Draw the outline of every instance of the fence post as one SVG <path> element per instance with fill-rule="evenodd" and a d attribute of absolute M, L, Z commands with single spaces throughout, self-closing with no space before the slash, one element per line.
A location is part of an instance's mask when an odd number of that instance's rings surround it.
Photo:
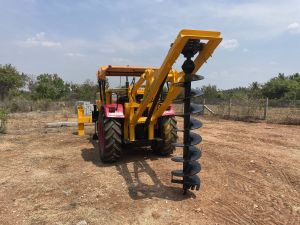
<path fill-rule="evenodd" d="M 232 99 L 230 97 L 229 102 L 229 111 L 228 114 L 230 118 L 231 115 L 231 109 L 232 103 Z"/>
<path fill-rule="evenodd" d="M 205 111 L 205 106 L 206 102 L 205 98 L 203 98 L 203 110 L 201 114 L 204 115 L 205 114 L 204 109 Z"/>
<path fill-rule="evenodd" d="M 247 116 L 249 119 L 250 115 L 250 100 L 251 99 L 247 98 Z"/>
<path fill-rule="evenodd" d="M 266 98 L 264 110 L 264 120 L 268 119 L 267 118 L 268 104 L 268 98 Z"/>

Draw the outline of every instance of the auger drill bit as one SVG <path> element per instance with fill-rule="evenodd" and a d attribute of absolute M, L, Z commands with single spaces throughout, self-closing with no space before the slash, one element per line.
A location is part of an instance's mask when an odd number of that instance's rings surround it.
<path fill-rule="evenodd" d="M 191 103 L 191 98 L 200 96 L 202 92 L 192 91 L 191 88 L 191 81 L 203 80 L 203 76 L 192 74 L 195 67 L 194 63 L 192 59 L 196 53 L 202 50 L 203 43 L 198 40 L 190 39 L 186 44 L 181 53 L 183 54 L 186 59 L 182 65 L 182 69 L 185 74 L 184 78 L 184 82 L 176 84 L 184 88 L 184 98 L 182 99 L 184 103 L 184 112 L 178 116 L 182 116 L 184 119 L 184 128 L 181 130 L 177 130 L 183 132 L 183 143 L 173 143 L 177 147 L 183 147 L 183 157 L 178 156 L 172 158 L 173 161 L 183 163 L 183 170 L 175 170 L 171 172 L 172 178 L 172 183 L 178 183 L 183 184 L 183 194 L 186 194 L 188 189 L 195 190 L 193 189 L 199 190 L 200 186 L 200 178 L 196 174 L 201 171 L 201 167 L 197 160 L 201 157 L 202 153 L 195 145 L 199 144 L 202 140 L 201 136 L 197 134 L 190 131 L 201 127 L 202 123 L 195 119 L 190 117 L 190 115 L 203 111 L 203 106 Z M 174 177 L 182 177 L 182 180 L 178 179 L 174 179 Z"/>

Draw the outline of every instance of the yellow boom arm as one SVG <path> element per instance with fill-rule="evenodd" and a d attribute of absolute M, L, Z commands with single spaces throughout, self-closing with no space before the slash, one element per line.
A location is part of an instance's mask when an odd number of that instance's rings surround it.
<path fill-rule="evenodd" d="M 159 89 L 158 89 L 165 80 L 166 76 L 171 72 L 172 67 L 176 60 L 180 55 L 186 43 L 190 39 L 199 39 L 207 41 L 203 49 L 194 60 L 195 68 L 192 74 L 195 74 L 211 55 L 222 40 L 220 32 L 211 31 L 191 30 L 185 30 L 181 30 L 175 41 L 171 47 L 160 68 L 154 72 L 154 80 L 149 89 L 149 93 L 146 93 L 144 98 L 142 102 L 130 122 L 133 127 L 142 115 L 145 110 L 151 102 L 157 93 Z M 162 103 L 157 111 L 155 111 L 151 119 L 151 122 L 155 122 L 156 118 L 160 117 L 163 113 L 169 106 L 174 99 L 179 95 L 183 88 L 172 85 L 164 102 Z M 178 79 L 174 83 L 182 81 L 184 78 L 184 72 L 179 72 Z"/>

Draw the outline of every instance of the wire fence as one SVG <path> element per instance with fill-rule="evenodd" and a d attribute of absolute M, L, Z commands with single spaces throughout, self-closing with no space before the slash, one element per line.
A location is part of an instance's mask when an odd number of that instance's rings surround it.
<path fill-rule="evenodd" d="M 196 102 L 204 104 L 205 106 L 204 114 L 211 114 L 227 118 L 242 120 L 265 120 L 271 122 L 277 123 L 292 124 L 300 124 L 300 100 L 287 100 L 253 99 L 243 99 L 231 98 L 226 100 L 218 99 L 197 99 Z"/>
<path fill-rule="evenodd" d="M 255 120 L 264 120 L 270 122 L 288 124 L 295 124 L 300 125 L 300 100 L 287 100 L 253 99 L 241 99 L 233 98 L 224 100 L 222 99 L 209 99 L 197 98 L 192 101 L 199 104 L 204 104 L 204 114 L 207 115 L 219 116 L 219 117 L 231 119 L 252 121 Z M 67 113 L 74 113 L 74 108 L 75 102 L 69 101 L 54 102 L 45 100 L 36 101 L 32 101 L 21 99 L 13 99 L 15 100 L 4 102 L 0 102 L 0 109 L 4 108 L 6 112 L 27 112 L 40 110 L 41 111 L 53 111 L 62 110 Z M 179 112 L 182 111 L 182 104 L 173 104 L 175 111 Z M 4 129 L 5 122 L 3 113 L 2 120 L 0 117 L 0 129 Z"/>
<path fill-rule="evenodd" d="M 2 108 L 11 113 L 20 112 L 44 111 L 54 111 L 65 110 L 74 111 L 75 103 L 75 101 L 60 101 L 40 100 L 35 101 L 33 100 L 21 99 L 15 98 L 15 99 L 4 101 L 0 101 L 0 108 Z"/>

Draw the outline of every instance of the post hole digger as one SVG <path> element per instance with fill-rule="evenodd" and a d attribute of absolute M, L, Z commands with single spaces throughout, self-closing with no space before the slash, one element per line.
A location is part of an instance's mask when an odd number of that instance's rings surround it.
<path fill-rule="evenodd" d="M 191 103 L 191 99 L 202 94 L 200 91 L 191 89 L 191 82 L 195 81 L 202 80 L 203 76 L 195 74 L 211 55 L 222 39 L 219 32 L 212 31 L 190 30 L 182 30 L 176 38 L 162 64 L 159 68 L 153 68 L 109 66 L 100 67 L 97 73 L 99 88 L 99 95 L 91 117 L 95 123 L 95 135 L 98 139 L 100 157 L 103 162 L 110 163 L 117 161 L 123 153 L 122 149 L 127 146 L 150 146 L 155 153 L 159 155 L 166 156 L 172 154 L 176 147 L 183 147 L 183 156 L 176 156 L 170 159 L 174 161 L 183 164 L 182 168 L 171 172 L 173 183 L 183 184 L 183 194 L 190 190 L 199 190 L 200 184 L 200 180 L 196 173 L 200 173 L 201 167 L 197 160 L 201 157 L 201 150 L 196 147 L 202 140 L 201 136 L 191 131 L 200 128 L 202 125 L 200 121 L 190 117 L 193 114 L 199 113 L 203 110 L 203 106 Z M 106 78 L 112 76 L 122 76 L 126 77 L 126 82 L 123 88 L 116 88 L 108 89 L 106 83 Z M 180 72 L 171 68 L 181 54 L 185 59 Z M 171 104 L 173 101 L 184 103 L 184 109 L 182 113 L 176 114 Z M 183 129 L 177 128 L 176 116 L 183 117 Z M 183 132 L 183 143 L 177 143 L 177 132 Z M 135 77 L 130 84 L 127 77 Z M 183 92 L 183 97 L 177 98 Z M 135 81 L 136 76 L 140 79 Z"/>

